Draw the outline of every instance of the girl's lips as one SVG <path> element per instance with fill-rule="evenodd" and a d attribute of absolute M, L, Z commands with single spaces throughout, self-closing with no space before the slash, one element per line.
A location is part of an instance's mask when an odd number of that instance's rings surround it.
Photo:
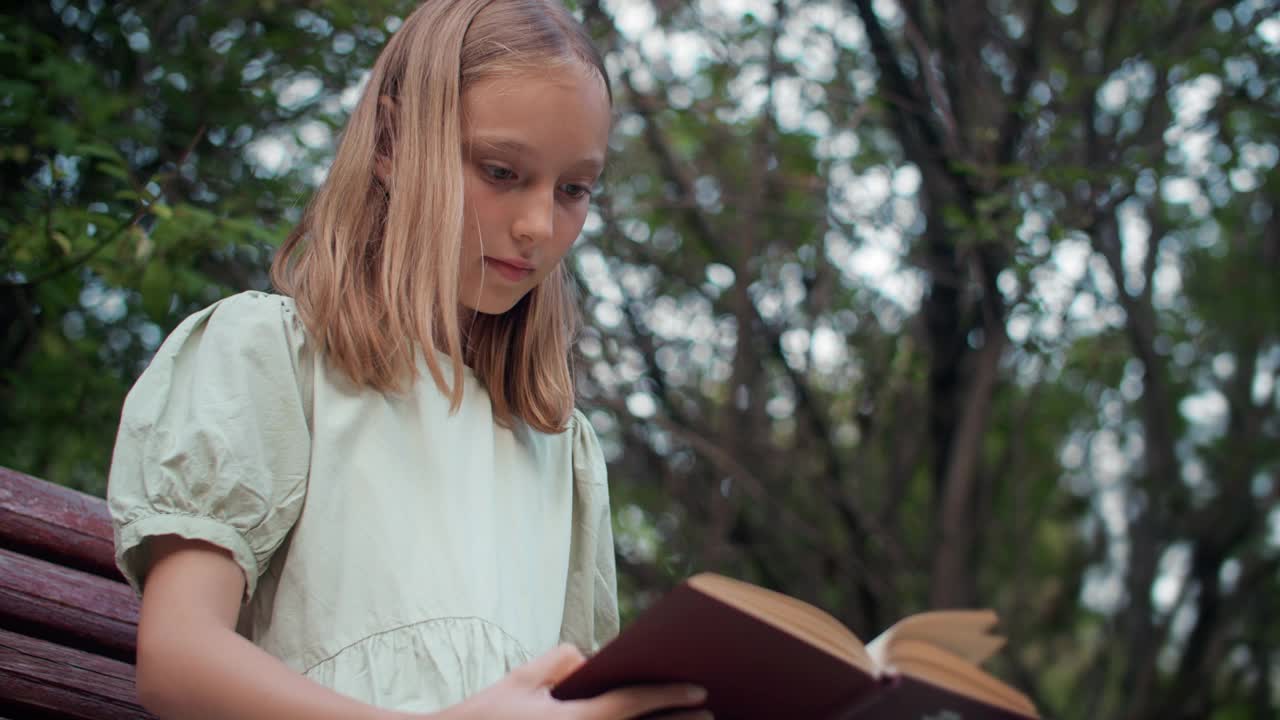
<path fill-rule="evenodd" d="M 530 268 L 522 267 L 493 258 L 485 256 L 484 260 L 487 267 L 493 270 L 502 277 L 511 282 L 518 282 L 523 280 L 529 276 L 534 271 Z"/>

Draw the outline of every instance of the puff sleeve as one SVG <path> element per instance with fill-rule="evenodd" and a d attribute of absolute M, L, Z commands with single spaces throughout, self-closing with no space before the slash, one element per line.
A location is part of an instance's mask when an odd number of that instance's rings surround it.
<path fill-rule="evenodd" d="M 271 557 L 299 517 L 305 494 L 309 467 L 312 351 L 289 299 L 262 293 L 244 293 L 221 301 L 187 318 L 166 340 L 126 398 L 109 476 L 108 501 L 114 532 L 117 564 L 136 592 L 140 593 L 149 564 L 147 539 L 169 534 L 205 541 L 228 550 L 245 574 L 247 600 Z"/>
<path fill-rule="evenodd" d="M 619 618 L 616 583 L 616 565 L 605 460 L 596 435 L 587 418 L 576 410 L 570 424 L 574 489 L 572 516 L 573 524 L 570 552 L 570 568 L 561 636 L 561 641 L 570 643 L 587 653 L 594 652 L 619 633 Z"/>

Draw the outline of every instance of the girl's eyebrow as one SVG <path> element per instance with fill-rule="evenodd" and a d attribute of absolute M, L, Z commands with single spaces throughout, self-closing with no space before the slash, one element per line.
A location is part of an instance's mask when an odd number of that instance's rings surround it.
<path fill-rule="evenodd" d="M 482 149 L 515 154 L 532 154 L 534 150 L 530 146 L 518 140 L 506 138 L 493 137 L 487 138 L 482 136 L 468 140 L 464 144 L 470 149 Z"/>
<path fill-rule="evenodd" d="M 538 152 L 531 146 L 517 139 L 505 137 L 493 136 L 488 137 L 481 135 L 464 140 L 464 150 L 469 157 L 475 150 L 493 151 L 518 155 L 534 155 Z M 587 170 L 597 174 L 602 173 L 605 165 L 604 157 L 592 156 L 577 161 L 572 165 L 573 169 Z"/>

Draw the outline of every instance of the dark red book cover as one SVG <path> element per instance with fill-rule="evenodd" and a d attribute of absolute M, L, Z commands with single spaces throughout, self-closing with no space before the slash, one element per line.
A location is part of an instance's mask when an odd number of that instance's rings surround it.
<path fill-rule="evenodd" d="M 843 660 L 738 609 L 682 584 L 627 627 L 624 632 L 553 689 L 553 696 L 564 700 L 592 697 L 613 688 L 649 683 L 690 682 L 708 689 L 707 706 L 719 720 L 775 720 L 779 718 L 829 718 L 862 703 L 881 682 Z"/>
<path fill-rule="evenodd" d="M 707 706 L 719 720 L 769 720 L 778 718 L 816 720 L 1029 720 L 1037 715 L 1028 704 L 1027 716 L 983 702 L 914 676 L 869 670 L 870 658 L 859 652 L 858 640 L 817 609 L 776 593 L 718 576 L 696 576 L 667 595 L 551 691 L 554 697 L 565 700 L 588 698 L 625 686 L 689 682 L 708 689 Z M 944 645 L 915 659 L 919 667 L 946 673 L 937 677 L 963 677 L 968 662 L 947 652 Z M 1026 703 L 1014 689 L 1006 688 L 1011 702 Z M 901 657 L 904 662 L 921 653 L 919 648 Z M 847 655 L 840 642 L 853 643 Z"/>

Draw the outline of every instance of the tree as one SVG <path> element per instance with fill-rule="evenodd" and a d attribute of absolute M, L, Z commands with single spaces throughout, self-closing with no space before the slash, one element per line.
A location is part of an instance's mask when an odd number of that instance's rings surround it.
<path fill-rule="evenodd" d="M 601 212 L 603 256 L 586 267 L 599 334 L 584 344 L 601 425 L 621 427 L 616 477 L 635 505 L 622 515 L 657 538 L 632 550 L 630 571 L 650 585 L 707 565 L 754 577 L 836 608 L 855 628 L 871 632 L 909 609 L 977 603 L 999 606 L 1015 639 L 1008 670 L 1055 716 L 1141 718 L 1274 711 L 1273 656 L 1252 638 L 1275 635 L 1271 614 L 1277 549 L 1266 528 L 1275 518 L 1277 228 L 1272 198 L 1275 172 L 1275 8 L 1227 2 L 1031 3 L 1004 2 L 884 3 L 856 0 L 841 5 L 775 2 L 768 14 L 735 18 L 705 6 L 654 4 L 655 29 L 620 34 L 602 6 L 587 2 L 587 16 L 611 46 L 624 91 L 625 177 Z M 898 242 L 902 282 L 920 284 L 904 303 L 885 297 L 886 279 L 859 277 L 855 264 Z M 679 355 L 710 342 L 720 353 Z M 703 59 L 682 69 L 691 44 Z"/>
<path fill-rule="evenodd" d="M 114 429 L 124 394 L 162 338 L 184 315 L 235 289 L 267 287 L 266 259 L 296 216 L 320 157 L 345 115 L 339 93 L 355 84 L 396 22 L 391 10 L 406 3 L 316 2 L 303 11 L 287 4 L 248 2 L 74 2 L 54 0 L 0 15 L 0 61 L 7 67 L 0 116 L 0 397 L 4 463 L 80 488 L 102 493 Z M 265 153 L 287 151 L 285 163 L 263 162 Z"/>

